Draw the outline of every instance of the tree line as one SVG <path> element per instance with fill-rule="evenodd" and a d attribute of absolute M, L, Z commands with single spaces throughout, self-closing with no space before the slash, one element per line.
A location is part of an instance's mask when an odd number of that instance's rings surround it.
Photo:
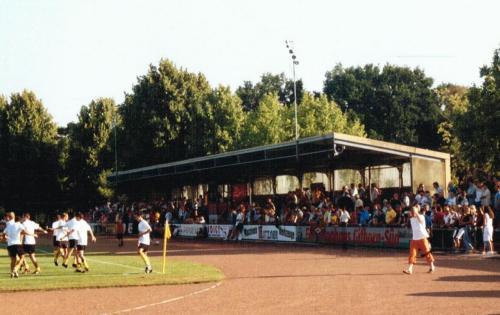
<path fill-rule="evenodd" d="M 114 190 L 107 178 L 115 168 L 115 153 L 118 158 L 118 169 L 122 170 L 234 150 L 253 146 L 276 143 L 294 139 L 294 96 L 293 83 L 282 74 L 263 74 L 259 82 L 246 81 L 233 92 L 225 86 L 212 87 L 203 74 L 190 72 L 167 60 L 161 60 L 158 65 L 150 65 L 145 74 L 138 77 L 131 91 L 125 94 L 125 101 L 119 105 L 111 98 L 98 98 L 81 107 L 77 120 L 59 128 L 34 92 L 26 90 L 6 97 L 0 95 L 0 207 L 16 210 L 44 211 L 62 207 L 85 207 L 113 197 Z M 491 64 L 480 69 L 482 85 L 467 87 L 451 84 L 442 84 L 433 88 L 433 79 L 425 75 L 423 70 L 387 64 L 382 67 L 369 65 L 346 68 L 339 64 L 326 73 L 322 91 L 306 91 L 301 80 L 297 80 L 298 119 L 300 137 L 336 132 L 344 133 L 448 152 L 452 154 L 452 170 L 456 177 L 463 177 L 476 168 L 491 173 L 499 172 L 500 162 L 500 126 L 500 48 L 494 51 Z"/>

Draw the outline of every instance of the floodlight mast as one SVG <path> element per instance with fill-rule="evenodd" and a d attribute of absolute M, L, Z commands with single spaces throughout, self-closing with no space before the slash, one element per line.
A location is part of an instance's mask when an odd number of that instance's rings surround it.
<path fill-rule="evenodd" d="M 292 60 L 292 65 L 294 93 L 294 107 L 295 115 L 294 119 L 295 123 L 295 140 L 299 140 L 299 133 L 298 118 L 297 97 L 296 79 L 296 75 L 295 66 L 299 64 L 299 62 L 293 50 L 293 41 L 286 40 L 285 43 Z"/>

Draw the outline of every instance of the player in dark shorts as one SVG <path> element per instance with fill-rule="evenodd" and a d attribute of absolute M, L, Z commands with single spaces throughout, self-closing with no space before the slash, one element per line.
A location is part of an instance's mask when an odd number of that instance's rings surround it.
<path fill-rule="evenodd" d="M 39 274 L 41 270 L 37 261 L 35 254 L 35 247 L 36 243 L 35 236 L 36 231 L 41 231 L 45 234 L 47 234 L 47 231 L 40 227 L 39 223 L 32 221 L 29 213 L 25 213 L 23 216 L 23 220 L 22 224 L 25 228 L 25 229 L 29 234 L 24 235 L 23 244 L 23 250 L 29 257 L 33 264 L 35 268 L 34 274 Z M 28 263 L 26 259 L 23 260 L 24 272 L 29 274 L 29 267 Z"/>
<path fill-rule="evenodd" d="M 152 273 L 153 270 L 147 253 L 149 248 L 150 242 L 150 234 L 152 230 L 150 226 L 146 220 L 144 220 L 141 213 L 139 211 L 133 215 L 138 223 L 138 253 L 141 258 L 145 264 L 145 273 L 147 274 Z"/>
<path fill-rule="evenodd" d="M 19 222 L 15 222 L 15 214 L 12 212 L 8 212 L 6 216 L 7 223 L 5 228 L 2 234 L 7 240 L 7 248 L 11 263 L 11 278 L 18 278 L 18 271 L 23 262 L 24 258 L 24 253 L 22 245 L 21 236 L 24 235 L 34 236 L 34 234 L 27 232 L 25 227 Z"/>

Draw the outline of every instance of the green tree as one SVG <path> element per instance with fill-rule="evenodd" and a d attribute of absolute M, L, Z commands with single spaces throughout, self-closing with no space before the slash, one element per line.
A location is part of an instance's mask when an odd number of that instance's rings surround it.
<path fill-rule="evenodd" d="M 0 203 L 13 210 L 27 210 L 36 212 L 50 209 L 59 203 L 57 128 L 40 100 L 36 98 L 34 93 L 26 90 L 21 93 L 13 93 L 10 98 L 10 102 L 6 102 L 5 97 L 0 100 L 1 164 L 1 172 Z"/>
<path fill-rule="evenodd" d="M 344 114 L 336 103 L 328 100 L 328 99 L 324 94 L 318 97 L 314 97 L 311 93 L 305 93 L 303 100 L 298 109 L 299 133 L 301 138 L 334 132 L 344 133 L 359 136 L 366 136 L 363 126 L 358 119 L 354 117 L 351 120 L 348 114 Z M 289 120 L 292 120 L 294 113 L 293 107 L 291 107 L 288 112 Z"/>
<path fill-rule="evenodd" d="M 480 71 L 480 75 L 483 80 L 481 87 L 474 86 L 470 88 L 468 94 L 469 108 L 456 119 L 456 126 L 458 135 L 461 142 L 461 150 L 471 166 L 490 173 L 498 173 L 500 170 L 500 129 L 499 125 L 500 119 L 500 49 L 495 49 L 491 65 L 482 67 Z"/>
<path fill-rule="evenodd" d="M 127 94 L 123 106 L 119 109 L 123 120 L 123 131 L 120 136 L 121 159 L 128 168 L 137 167 L 158 163 L 173 161 L 206 154 L 207 145 L 203 141 L 203 136 L 210 126 L 210 121 L 207 116 L 210 110 L 206 107 L 210 105 L 208 98 L 211 94 L 211 88 L 205 77 L 201 74 L 194 74 L 182 69 L 178 69 L 173 63 L 167 60 L 161 60 L 158 67 L 151 65 L 147 74 L 140 77 L 131 94 Z"/>
<path fill-rule="evenodd" d="M 243 122 L 244 122 L 244 115 L 240 99 L 231 93 L 230 88 L 221 86 L 216 89 L 215 88 L 209 98 L 210 108 L 210 118 L 212 122 L 212 127 L 207 128 L 204 142 L 208 144 L 207 153 L 210 154 L 223 152 L 233 150 L 237 147 L 241 135 Z"/>
<path fill-rule="evenodd" d="M 277 94 L 267 94 L 261 100 L 256 110 L 249 112 L 246 115 L 241 138 L 241 147 L 249 147 L 261 145 L 278 143 L 292 138 L 288 126 L 291 122 L 288 118 L 286 108 L 279 101 Z"/>
<path fill-rule="evenodd" d="M 422 70 L 390 65 L 384 66 L 382 70 L 378 67 L 373 65 L 367 65 L 360 67 L 343 68 L 340 64 L 331 71 L 327 72 L 323 90 L 330 100 L 337 102 L 346 111 L 352 109 L 365 126 L 368 134 L 372 138 L 376 138 L 399 143 L 430 148 L 439 148 L 440 140 L 437 134 L 437 126 L 441 120 L 439 113 L 437 94 L 432 89 L 433 80 L 425 75 Z"/>
<path fill-rule="evenodd" d="M 460 179 L 467 175 L 469 166 L 466 157 L 463 153 L 461 146 L 461 142 L 456 128 L 457 120 L 468 110 L 469 104 L 467 96 L 468 90 L 469 88 L 447 83 L 449 84 L 442 84 L 435 89 L 438 96 L 443 118 L 445 119 L 438 125 L 438 133 L 442 140 L 440 150 L 451 154 L 451 168 L 454 176 Z"/>
<path fill-rule="evenodd" d="M 293 80 L 287 79 L 283 73 L 277 74 L 266 73 L 261 76 L 261 80 L 254 85 L 251 81 L 244 81 L 243 86 L 238 87 L 236 93 L 242 101 L 242 104 L 245 111 L 251 111 L 256 109 L 265 95 L 270 94 L 277 94 L 280 102 L 287 105 L 293 104 L 294 100 L 294 91 Z M 300 103 L 304 94 L 303 83 L 301 79 L 296 81 L 297 93 L 297 102 Z"/>
<path fill-rule="evenodd" d="M 100 98 L 91 102 L 88 106 L 83 106 L 80 111 L 77 122 L 68 125 L 69 147 L 68 163 L 67 170 L 71 196 L 73 196 L 74 202 L 82 206 L 105 200 L 112 196 L 113 190 L 107 182 L 107 176 L 111 175 L 111 171 L 113 167 L 113 158 L 112 135 L 116 117 L 116 106 L 113 100 L 108 98 Z"/>

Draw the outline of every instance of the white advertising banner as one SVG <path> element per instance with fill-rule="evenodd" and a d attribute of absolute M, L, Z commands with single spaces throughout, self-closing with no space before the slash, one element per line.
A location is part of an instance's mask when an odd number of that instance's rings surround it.
<path fill-rule="evenodd" d="M 208 232 L 208 236 L 209 238 L 218 239 L 226 239 L 233 227 L 232 225 L 225 224 L 211 224 L 207 225 Z"/>
<path fill-rule="evenodd" d="M 191 237 L 198 237 L 203 235 L 203 230 L 205 226 L 204 224 L 178 224 L 180 225 L 175 225 L 176 227 L 173 234 L 176 236 Z"/>
<path fill-rule="evenodd" d="M 243 239 L 252 240 L 258 240 L 281 241 L 289 241 L 293 242 L 296 241 L 297 235 L 295 226 L 281 226 L 277 227 L 274 225 L 245 225 L 243 229 L 242 234 Z"/>

